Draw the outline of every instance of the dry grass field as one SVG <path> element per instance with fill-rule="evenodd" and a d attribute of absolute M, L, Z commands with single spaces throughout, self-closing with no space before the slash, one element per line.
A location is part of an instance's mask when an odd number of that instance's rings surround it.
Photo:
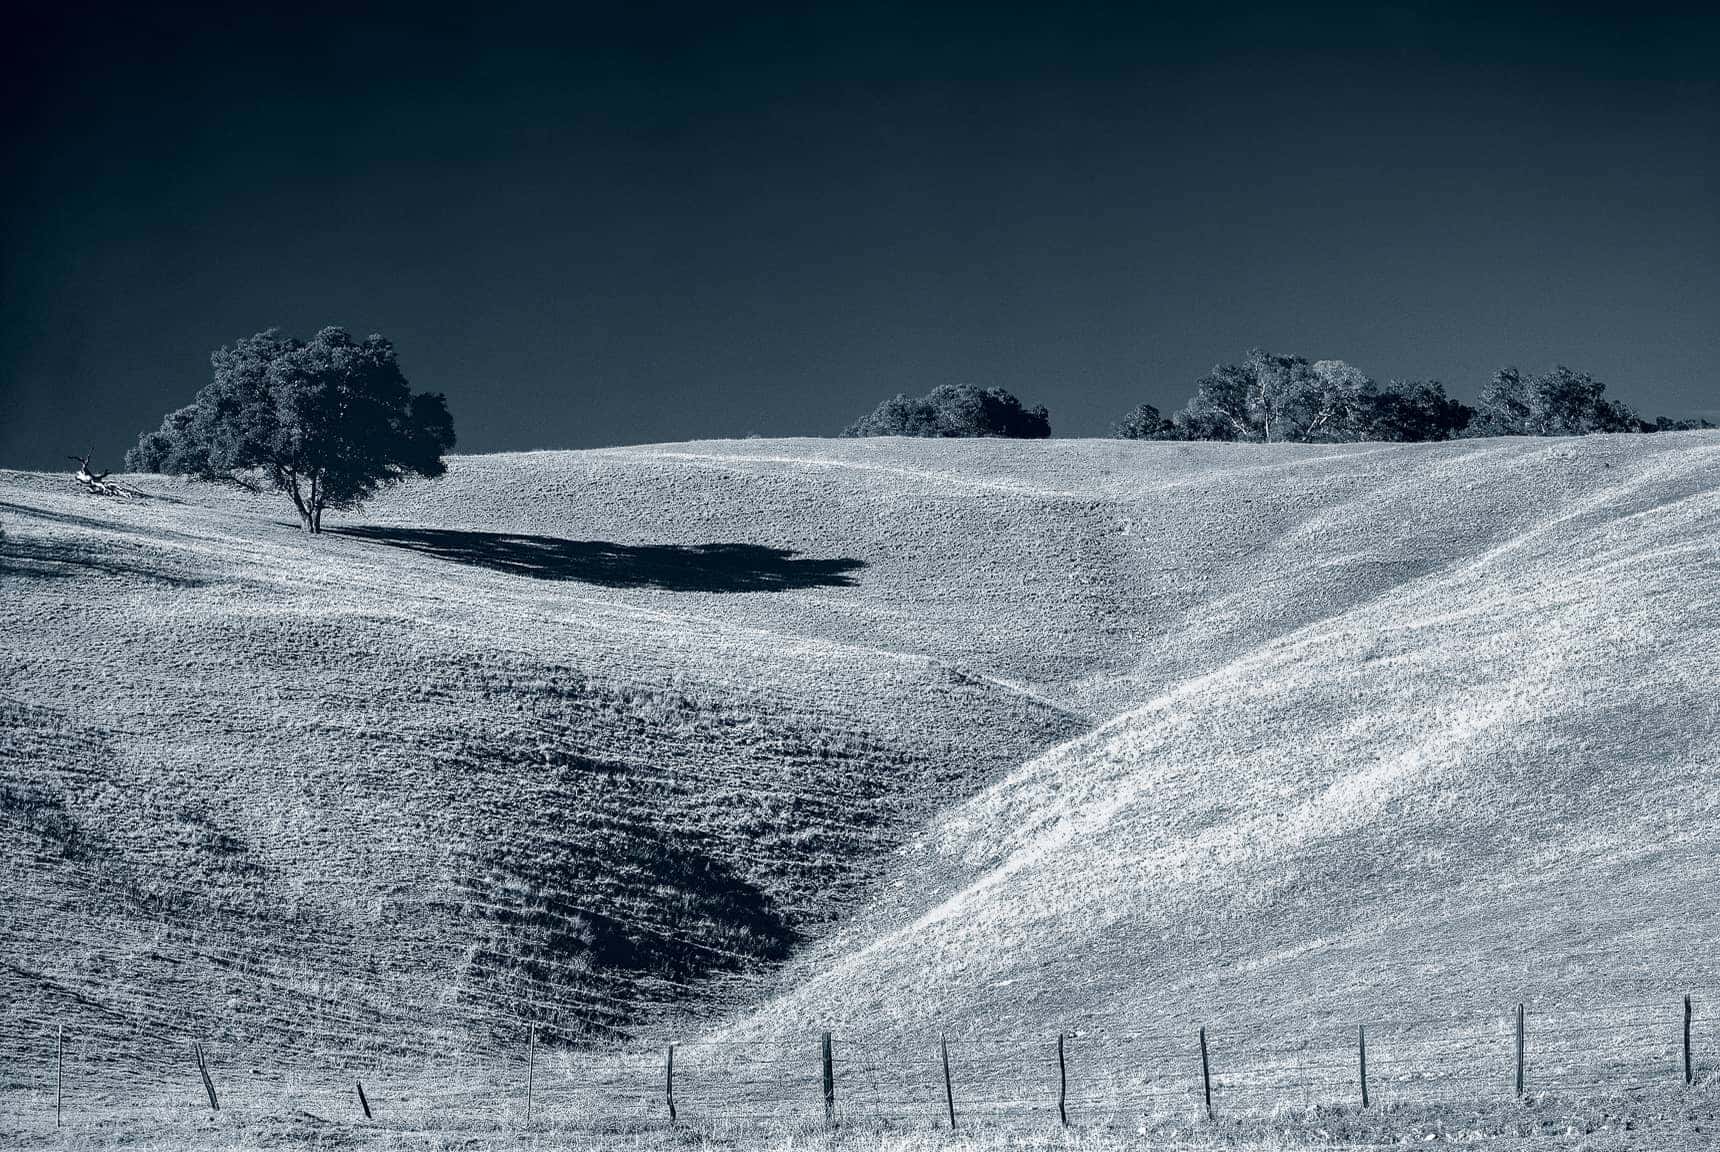
<path fill-rule="evenodd" d="M 524 1123 L 519 1117 L 445 1125 L 332 1120 L 305 1112 L 286 1117 L 217 1116 L 191 1109 L 131 1110 L 58 1131 L 38 1126 L 0 1127 L 11 1147 L 80 1150 L 122 1147 L 139 1152 L 170 1152 L 191 1147 L 233 1152 L 263 1147 L 375 1150 L 379 1152 L 535 1152 L 542 1149 L 654 1152 L 1052 1152 L 1281 1152 L 1402 1147 L 1564 1152 L 1621 1152 L 1628 1149 L 1693 1152 L 1715 1146 L 1720 1106 L 1712 1090 L 1615 1098 L 1536 1097 L 1511 1105 L 1407 1107 L 1367 1113 L 1337 1108 L 1281 1109 L 1266 1117 L 1210 1120 L 1193 1113 L 1149 1124 L 1115 1123 L 1065 1128 L 1041 1123 L 966 1126 L 955 1132 L 930 1124 L 880 1126 L 866 1123 L 728 1124 L 640 1127 Z"/>
<path fill-rule="evenodd" d="M 1677 1093 L 1678 1002 L 1693 993 L 1702 1079 L 1720 1056 L 1714 935 L 1720 916 L 1720 433 L 1408 445 L 1256 446 L 1088 441 L 742 441 L 456 458 L 444 480 L 400 488 L 316 539 L 296 532 L 287 506 L 148 476 L 130 501 L 82 495 L 60 476 L 0 471 L 0 886 L 0 1042 L 6 1049 L 0 1139 L 39 1140 L 60 1026 L 81 1091 L 79 1141 L 166 1147 L 299 1143 L 396 1147 L 578 1146 L 725 1146 L 717 1106 L 677 1137 L 498 1119 L 489 1135 L 425 1115 L 404 1126 L 351 1124 L 350 1080 L 512 1101 L 528 1023 L 537 1022 L 542 1092 L 569 1091 L 599 1053 L 641 1062 L 630 1091 L 655 1110 L 662 1043 L 752 1044 L 797 1055 L 830 1029 L 842 1043 L 844 1107 L 861 1066 L 921 1124 L 941 1090 L 923 1064 L 941 1032 L 957 1051 L 958 1093 L 1047 1095 L 1048 1043 L 1066 1030 L 1084 1134 L 1018 1129 L 1043 1147 L 1279 1147 L 1388 1142 L 1413 1133 L 1306 1113 L 1350 1101 L 1355 1026 L 1369 1024 L 1385 1101 L 1407 1125 L 1459 1122 L 1502 1147 L 1545 1130 L 1574 1147 L 1613 1148 L 1648 1124 L 1666 1147 L 1697 1146 L 1711 1088 Z M 981 1148 L 1006 1136 L 982 1126 L 952 1142 L 926 1129 L 757 1127 L 749 1147 Z M 1220 1087 L 1256 1120 L 1189 1123 L 1190 1043 L 1207 1026 Z M 1528 1004 L 1538 1106 L 1509 1103 L 1510 1006 Z M 233 1100 L 218 1119 L 198 1115 L 192 1041 L 208 1049 Z M 988 1042 L 1032 1052 L 1009 1070 L 978 1055 Z"/>

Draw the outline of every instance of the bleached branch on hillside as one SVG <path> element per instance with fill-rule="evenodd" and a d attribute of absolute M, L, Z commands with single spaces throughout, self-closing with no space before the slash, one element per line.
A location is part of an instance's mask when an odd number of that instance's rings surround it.
<path fill-rule="evenodd" d="M 90 454 L 82 456 L 67 456 L 79 463 L 79 468 L 73 478 L 87 491 L 93 494 L 111 497 L 126 498 L 138 494 L 134 490 L 106 479 L 112 471 L 95 473 L 90 470 L 89 464 Z"/>

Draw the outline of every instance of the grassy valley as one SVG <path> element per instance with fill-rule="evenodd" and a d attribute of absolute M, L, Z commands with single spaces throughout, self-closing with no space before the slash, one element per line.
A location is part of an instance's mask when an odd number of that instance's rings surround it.
<path fill-rule="evenodd" d="M 158 478 L 132 478 L 142 497 L 99 500 L 50 475 L 0 472 L 0 824 L 5 838 L 0 1027 L 15 1087 L 39 1086 L 62 1023 L 83 1061 L 170 1074 L 192 1040 L 292 1066 L 406 1070 L 427 1056 L 514 1052 L 529 1021 L 551 1049 L 675 1036 L 770 1042 L 827 1029 L 883 1046 L 1073 1034 L 1072 1057 L 1143 1087 L 1184 1074 L 1186 1036 L 1207 1022 L 1220 1057 L 1274 1070 L 1310 1035 L 1339 1054 L 1357 1020 L 1478 1019 L 1452 1060 L 1490 1067 L 1504 1005 L 1526 999 L 1548 1021 L 1614 1004 L 1669 1004 L 1606 1057 L 1666 1061 L 1675 997 L 1720 986 L 1711 962 L 1720 812 L 1710 783 L 1720 750 L 1720 433 L 1381 446 L 969 441 L 738 441 L 453 459 L 445 479 L 400 488 L 317 539 L 295 531 L 287 506 Z"/>

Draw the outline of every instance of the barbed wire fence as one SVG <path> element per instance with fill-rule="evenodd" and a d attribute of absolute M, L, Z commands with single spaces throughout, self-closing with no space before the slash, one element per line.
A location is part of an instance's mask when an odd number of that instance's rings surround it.
<path fill-rule="evenodd" d="M 549 1025 L 523 1024 L 518 1052 L 444 1049 L 415 1064 L 377 1057 L 317 1060 L 313 1066 L 285 1062 L 280 1050 L 204 1041 L 141 1069 L 62 1032 L 31 1048 L 8 1076 L 11 1100 L 52 1126 L 214 1110 L 256 1119 L 312 1118 L 427 1129 L 518 1127 L 588 1128 L 845 1123 L 942 1125 L 1036 1123 L 1097 1126 L 1168 1117 L 1267 1117 L 1287 1108 L 1475 1103 L 1544 1093 L 1621 1095 L 1657 1087 L 1691 1086 L 1708 1078 L 1720 1031 L 1685 995 L 1681 1000 L 1556 1009 L 1511 1005 L 1505 1012 L 1374 1020 L 1309 1028 L 1293 1038 L 1266 1026 L 1197 1025 L 1182 1031 L 1139 1032 L 1087 1029 L 1036 1036 L 867 1037 L 825 1033 L 795 1039 L 695 1041 L 621 1050 L 576 1047 Z"/>

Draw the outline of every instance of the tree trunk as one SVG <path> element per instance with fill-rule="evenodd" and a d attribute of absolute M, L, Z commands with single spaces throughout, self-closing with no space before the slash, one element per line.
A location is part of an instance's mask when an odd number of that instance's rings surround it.
<path fill-rule="evenodd" d="M 308 533 L 317 534 L 321 533 L 321 516 L 326 501 L 319 475 L 313 474 L 305 481 L 306 487 L 302 489 L 299 475 L 295 473 L 286 473 L 286 489 L 297 509 L 302 529 Z"/>
<path fill-rule="evenodd" d="M 300 521 L 302 529 L 308 532 L 313 531 L 313 520 L 311 509 L 307 504 L 300 489 L 299 478 L 296 474 L 277 469 L 277 484 L 282 484 L 295 505 Z"/>

